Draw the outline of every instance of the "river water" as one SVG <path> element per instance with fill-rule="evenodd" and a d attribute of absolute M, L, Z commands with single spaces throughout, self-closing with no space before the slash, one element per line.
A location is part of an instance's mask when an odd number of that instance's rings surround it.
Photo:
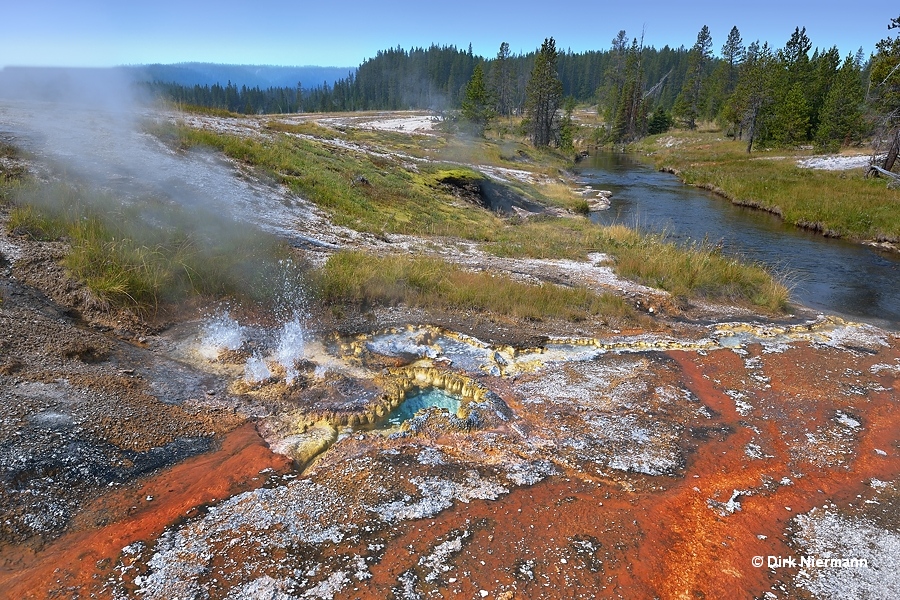
<path fill-rule="evenodd" d="M 578 173 L 583 183 L 597 190 L 605 189 L 613 192 L 610 209 L 593 213 L 591 219 L 600 224 L 618 223 L 656 232 L 665 231 L 673 241 L 681 243 L 705 239 L 714 244 L 721 244 L 723 253 L 740 256 L 766 265 L 791 287 L 793 301 L 821 311 L 894 329 L 900 329 L 900 257 L 846 241 L 825 238 L 784 224 L 778 217 L 761 211 L 737 206 L 709 192 L 682 184 L 676 176 L 660 172 L 623 154 L 603 153 L 590 157 L 578 165 Z"/>

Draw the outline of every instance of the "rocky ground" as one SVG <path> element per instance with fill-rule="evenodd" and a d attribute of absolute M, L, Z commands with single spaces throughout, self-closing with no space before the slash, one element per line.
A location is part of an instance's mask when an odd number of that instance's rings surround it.
<path fill-rule="evenodd" d="M 590 261 L 496 261 L 472 248 L 450 253 L 469 268 L 496 269 L 530 281 L 585 284 L 625 295 L 641 312 L 637 323 L 526 321 L 456 311 L 434 312 L 400 307 L 340 315 L 312 308 L 292 338 L 290 325 L 245 310 L 205 307 L 150 323 L 99 304 L 58 266 L 61 246 L 9 236 L 2 227 L 0 270 L 0 596 L 14 598 L 650 598 L 896 598 L 900 593 L 896 558 L 900 553 L 900 335 L 877 328 L 799 312 L 779 323 L 731 306 L 672 306 L 664 294 L 616 279 L 597 255 Z M 456 414 L 431 408 L 396 428 L 378 429 L 386 413 L 420 387 L 453 391 L 462 405 Z M 341 243 L 372 249 L 387 243 L 418 243 L 411 239 L 344 238 Z M 287 339 L 295 340 L 294 354 L 281 359 Z"/>

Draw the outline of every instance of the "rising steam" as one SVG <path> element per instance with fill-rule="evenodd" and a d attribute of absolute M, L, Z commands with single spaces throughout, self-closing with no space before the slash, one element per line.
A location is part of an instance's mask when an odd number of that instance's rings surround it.
<path fill-rule="evenodd" d="M 24 150 L 49 178 L 79 188 L 79 202 L 86 203 L 88 210 L 115 225 L 117 234 L 131 236 L 150 248 L 182 239 L 192 255 L 201 255 L 214 271 L 207 276 L 225 283 L 205 287 L 201 291 L 217 294 L 233 294 L 241 288 L 252 296 L 266 296 L 274 285 L 260 283 L 260 278 L 277 279 L 277 248 L 291 239 L 289 223 L 309 216 L 308 209 L 283 201 L 284 191 L 274 185 L 236 176 L 235 167 L 217 154 L 202 150 L 175 152 L 145 131 L 147 123 L 168 122 L 175 118 L 144 95 L 132 69 L 68 69 L 6 68 L 0 72 L 0 138 Z M 32 194 L 30 202 L 49 204 L 48 209 L 68 209 L 63 198 L 41 192 Z"/>

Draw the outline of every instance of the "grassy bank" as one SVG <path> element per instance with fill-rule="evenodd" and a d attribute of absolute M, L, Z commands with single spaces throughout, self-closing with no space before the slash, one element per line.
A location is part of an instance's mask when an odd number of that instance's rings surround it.
<path fill-rule="evenodd" d="M 865 179 L 862 169 L 847 171 L 829 171 L 799 168 L 796 160 L 808 154 L 779 151 L 746 153 L 746 143 L 721 138 L 721 133 L 699 133 L 679 132 L 648 138 L 636 145 L 635 149 L 651 155 L 657 167 L 675 170 L 686 183 L 713 190 L 737 204 L 753 206 L 778 214 L 788 223 L 836 237 L 842 237 L 860 241 L 871 240 L 900 242 L 900 192 L 887 189 L 883 180 Z"/>
<path fill-rule="evenodd" d="M 615 270 L 620 276 L 668 291 L 677 297 L 710 299 L 732 303 L 753 305 L 774 312 L 781 312 L 787 308 L 791 290 L 778 281 L 763 267 L 720 254 L 718 249 L 708 244 L 697 243 L 689 247 L 682 247 L 669 242 L 661 235 L 642 235 L 622 225 L 604 228 L 606 251 L 615 258 Z"/>
<path fill-rule="evenodd" d="M 330 257 L 320 274 L 319 285 L 324 299 L 331 303 L 390 304 L 404 303 L 412 306 L 435 307 L 480 311 L 531 319 L 560 318 L 575 320 L 598 315 L 614 319 L 623 319 L 633 314 L 625 299 L 611 294 L 599 294 L 584 288 L 567 288 L 549 284 L 533 285 L 513 281 L 507 277 L 484 272 L 473 273 L 438 259 L 423 257 L 393 256 L 376 257 L 360 252 L 341 252 Z"/>
<path fill-rule="evenodd" d="M 500 230 L 494 240 L 485 247 L 497 255 L 511 257 L 583 259 L 588 252 L 603 252 L 613 258 L 613 270 L 621 277 L 667 291 L 677 297 L 702 298 L 755 306 L 776 312 L 784 310 L 787 306 L 790 294 L 789 289 L 775 279 L 764 267 L 722 255 L 714 246 L 699 243 L 688 247 L 678 246 L 660 235 L 643 234 L 623 226 L 599 227 L 583 219 L 572 218 L 533 221 Z"/>
<path fill-rule="evenodd" d="M 452 236 L 481 241 L 499 224 L 496 216 L 489 211 L 478 211 L 459 197 L 458 191 L 440 183 L 447 170 L 472 170 L 467 165 L 480 165 L 519 170 L 527 163 L 527 182 L 509 176 L 505 182 L 492 181 L 491 186 L 504 194 L 545 205 L 575 210 L 585 202 L 559 179 L 560 168 L 565 164 L 561 155 L 548 151 L 524 150 L 521 144 L 434 136 L 413 136 L 391 132 L 329 129 L 313 123 L 286 124 L 281 122 L 269 122 L 266 126 L 272 135 L 265 138 L 250 138 L 179 126 L 156 127 L 151 130 L 164 141 L 183 149 L 199 146 L 212 147 L 235 159 L 265 170 L 298 194 L 312 201 L 329 213 L 334 223 L 365 232 Z M 412 161 L 408 156 L 429 157 L 428 160 Z M 375 151 L 361 151 L 360 144 Z"/>
<path fill-rule="evenodd" d="M 153 132 L 183 148 L 202 146 L 216 148 L 232 158 L 263 169 L 303 197 L 310 200 L 328 212 L 334 223 L 360 231 L 375 233 L 398 233 L 422 235 L 448 235 L 476 240 L 485 239 L 500 221 L 489 212 L 473 209 L 436 184 L 434 176 L 441 168 L 424 164 L 418 171 L 409 170 L 393 158 L 347 149 L 340 149 L 312 140 L 280 134 L 273 139 L 254 139 L 182 127 L 173 127 Z"/>

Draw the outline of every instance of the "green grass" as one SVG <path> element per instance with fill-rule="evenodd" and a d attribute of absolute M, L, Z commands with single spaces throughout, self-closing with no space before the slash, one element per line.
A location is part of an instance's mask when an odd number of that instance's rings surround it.
<path fill-rule="evenodd" d="M 198 295 L 217 297 L 232 296 L 257 301 L 267 300 L 265 283 L 277 267 L 277 259 L 287 255 L 281 242 L 247 227 L 239 227 L 213 214 L 187 213 L 178 207 L 147 199 L 139 204 L 124 206 L 111 197 L 90 193 L 79 187 L 64 184 L 48 185 L 31 184 L 22 187 L 13 197 L 8 226 L 11 233 L 41 240 L 63 240 L 71 247 L 62 264 L 100 299 L 113 305 L 128 306 L 143 312 L 156 310 L 161 303 L 177 302 Z"/>
<path fill-rule="evenodd" d="M 169 143 L 184 148 L 200 145 L 214 147 L 234 158 L 264 169 L 331 213 L 334 222 L 362 231 L 407 233 L 475 240 L 495 256 L 584 260 L 589 252 L 603 252 L 612 256 L 614 270 L 621 276 L 686 297 L 706 297 L 779 310 L 785 306 L 789 293 L 762 268 L 723 257 L 710 247 L 680 248 L 658 236 L 645 236 L 623 227 L 601 228 L 582 218 L 501 219 L 488 211 L 455 198 L 443 184 L 448 178 L 477 181 L 484 176 L 468 168 L 446 163 L 425 163 L 412 170 L 396 160 L 351 150 L 340 150 L 282 132 L 273 140 L 249 139 L 180 127 L 157 127 L 154 132 Z M 287 255 L 283 244 L 247 226 L 226 222 L 215 214 L 187 214 L 175 206 L 149 198 L 129 206 L 73 185 L 25 184 L 20 175 L 0 179 L 0 197 L 13 204 L 8 223 L 12 232 L 38 239 L 69 241 L 71 250 L 64 264 L 102 299 L 146 310 L 195 295 L 234 296 L 263 301 L 280 257 Z M 469 272 L 433 259 L 381 258 L 343 252 L 330 259 L 320 279 L 324 298 L 334 302 L 404 302 L 425 306 L 456 306 L 530 318 L 550 317 L 577 318 L 595 314 L 620 315 L 628 313 L 622 300 L 581 289 L 524 285 L 499 276 Z M 558 153 L 537 151 L 502 139 L 477 141 L 468 156 L 473 162 L 518 167 L 520 163 L 550 179 L 549 185 L 509 184 L 527 197 L 551 202 L 555 194 L 577 209 L 580 199 L 554 180 L 562 160 Z M 462 159 L 465 149 L 461 140 L 399 134 L 407 145 L 412 137 Z M 381 133 L 348 129 L 343 138 L 372 136 L 391 145 L 400 143 Z M 320 125 L 301 124 L 294 133 L 320 134 Z M 0 147 L 5 156 L 16 156 L 13 147 Z"/>
<path fill-rule="evenodd" d="M 779 214 L 787 223 L 812 229 L 832 236 L 860 240 L 900 241 L 900 191 L 887 189 L 883 179 L 866 179 L 861 168 L 850 171 L 827 171 L 801 168 L 796 165 L 797 159 L 807 155 L 783 151 L 746 153 L 746 142 L 719 139 L 718 133 L 679 133 L 647 138 L 637 147 L 644 152 L 650 152 L 657 166 L 675 169 L 686 183 L 712 189 L 737 204 L 754 206 Z M 658 144 L 659 138 L 672 138 L 681 143 L 668 148 Z"/>
<path fill-rule="evenodd" d="M 332 255 L 321 271 L 318 284 L 324 299 L 332 303 L 352 303 L 366 305 L 404 303 L 411 306 L 440 307 L 488 312 L 530 319 L 559 318 L 578 320 L 594 314 L 622 320 L 633 314 L 624 299 L 611 294 L 598 294 L 585 288 L 569 288 L 548 284 L 538 286 L 516 282 L 505 276 L 483 272 L 473 273 L 441 260 L 427 257 L 392 256 L 375 257 L 361 252 L 349 251 Z"/>
<path fill-rule="evenodd" d="M 18 157 L 19 153 L 17 149 L 13 146 L 0 140 L 0 158 L 14 158 Z"/>
<path fill-rule="evenodd" d="M 287 122 L 283 120 L 272 119 L 264 125 L 269 131 L 310 136 L 320 139 L 332 140 L 333 139 L 342 139 L 347 136 L 339 130 L 324 126 L 314 121 L 303 121 Z"/>
<path fill-rule="evenodd" d="M 787 307 L 790 293 L 787 287 L 773 278 L 769 272 L 761 266 L 746 263 L 734 258 L 721 255 L 716 248 L 708 244 L 698 243 L 686 248 L 666 241 L 665 235 L 643 235 L 622 225 L 604 228 L 605 237 L 604 249 L 615 258 L 615 270 L 620 276 L 668 291 L 676 297 L 699 297 L 756 306 L 775 312 L 783 311 Z"/>
<path fill-rule="evenodd" d="M 508 226 L 498 232 L 496 240 L 486 244 L 486 249 L 500 256 L 552 259 L 557 258 L 584 260 L 588 252 L 604 252 L 614 259 L 613 270 L 621 277 L 667 291 L 677 297 L 706 298 L 754 306 L 777 312 L 786 309 L 790 293 L 787 287 L 773 278 L 764 267 L 721 255 L 715 247 L 703 244 L 695 244 L 689 247 L 680 246 L 666 240 L 665 236 L 644 234 L 623 226 L 599 227 L 581 218 L 532 220 L 516 226 Z"/>
<path fill-rule="evenodd" d="M 486 210 L 458 202 L 451 194 L 434 185 L 430 173 L 441 169 L 437 166 L 423 165 L 419 172 L 410 171 L 393 159 L 352 150 L 329 147 L 316 141 L 282 135 L 273 140 L 251 139 L 180 127 L 154 133 L 183 148 L 204 146 L 216 148 L 233 158 L 261 168 L 275 176 L 299 195 L 312 201 L 327 211 L 336 224 L 371 233 L 399 233 L 425 235 L 449 235 L 477 240 L 486 238 L 499 224 L 499 219 Z"/>
<path fill-rule="evenodd" d="M 27 204 L 14 207 L 10 212 L 9 219 L 7 225 L 9 232 L 15 235 L 28 237 L 35 240 L 47 241 L 60 240 L 67 232 L 64 219 L 49 214 Z"/>
<path fill-rule="evenodd" d="M 500 257 L 584 260 L 589 252 L 604 252 L 604 227 L 596 226 L 584 218 L 559 218 L 547 217 L 520 222 L 512 220 L 494 232 L 492 239 L 483 245 L 486 250 Z"/>
<path fill-rule="evenodd" d="M 560 180 L 561 170 L 568 166 L 567 157 L 553 150 L 539 150 L 504 140 L 460 139 L 450 136 L 427 136 L 349 128 L 338 130 L 307 122 L 289 123 L 270 119 L 265 127 L 276 134 L 273 139 L 256 140 L 183 127 L 152 128 L 152 132 L 172 144 L 184 149 L 194 146 L 209 146 L 220 150 L 229 156 L 265 170 L 329 212 L 336 223 L 366 232 L 449 235 L 474 240 L 484 239 L 485 232 L 498 225 L 491 214 L 478 214 L 469 206 L 459 204 L 448 190 L 434 183 L 441 172 L 472 169 L 459 165 L 479 164 L 527 170 L 535 176 L 537 183 L 526 183 L 512 179 L 499 185 L 528 200 L 576 211 L 582 209 L 583 199 Z M 319 142 L 336 139 L 375 148 L 378 154 L 338 148 Z M 393 152 L 430 158 L 429 162 L 416 164 L 412 169 L 407 161 L 389 156 Z M 368 184 L 359 186 L 362 177 Z"/>
<path fill-rule="evenodd" d="M 531 174 L 532 183 L 526 183 L 509 177 L 505 186 L 527 199 L 549 206 L 559 207 L 578 212 L 583 202 L 582 197 L 574 192 L 570 184 L 564 180 L 564 171 L 571 167 L 573 155 L 553 148 L 536 148 L 505 136 L 496 131 L 488 131 L 485 138 L 450 138 L 442 149 L 434 155 L 444 161 L 467 164 L 478 164 L 525 171 Z"/>
<path fill-rule="evenodd" d="M 351 127 L 341 125 L 325 126 L 311 120 L 299 120 L 288 118 L 273 118 L 266 123 L 266 128 L 271 131 L 311 136 L 316 138 L 330 140 L 336 139 L 389 151 L 400 152 L 420 158 L 440 158 L 440 153 L 453 139 L 443 135 L 410 134 L 398 132 Z M 366 113 L 355 113 L 354 117 L 364 117 Z M 343 113 L 336 118 L 348 116 Z"/>
<path fill-rule="evenodd" d="M 483 176 L 467 168 L 438 163 L 423 164 L 413 171 L 393 159 L 325 146 L 320 142 L 283 135 L 267 141 L 225 135 L 179 127 L 155 133 L 184 148 L 199 145 L 211 146 L 236 159 L 264 169 L 292 187 L 294 191 L 326 209 L 336 223 L 358 230 L 376 233 L 388 232 L 455 237 L 482 242 L 486 250 L 500 256 L 584 260 L 589 252 L 605 252 L 614 257 L 617 274 L 668 291 L 677 296 L 711 298 L 777 310 L 785 308 L 789 292 L 760 266 L 743 264 L 701 245 L 683 249 L 657 236 L 642 235 L 625 228 L 602 228 L 582 218 L 538 218 L 521 222 L 516 219 L 502 220 L 485 210 L 454 198 L 441 183 L 449 178 L 475 181 Z M 512 164 L 513 159 L 530 164 L 531 172 L 540 172 L 540 164 L 555 188 L 552 195 L 541 192 L 540 187 L 519 182 L 509 186 L 550 204 L 550 196 L 566 197 L 574 210 L 583 209 L 583 201 L 562 184 L 556 184 L 550 174 L 558 173 L 559 154 L 531 150 L 518 152 L 519 145 L 479 139 L 463 154 L 460 141 L 450 141 L 441 153 L 476 162 Z M 318 126 L 301 125 L 311 136 Z"/>

